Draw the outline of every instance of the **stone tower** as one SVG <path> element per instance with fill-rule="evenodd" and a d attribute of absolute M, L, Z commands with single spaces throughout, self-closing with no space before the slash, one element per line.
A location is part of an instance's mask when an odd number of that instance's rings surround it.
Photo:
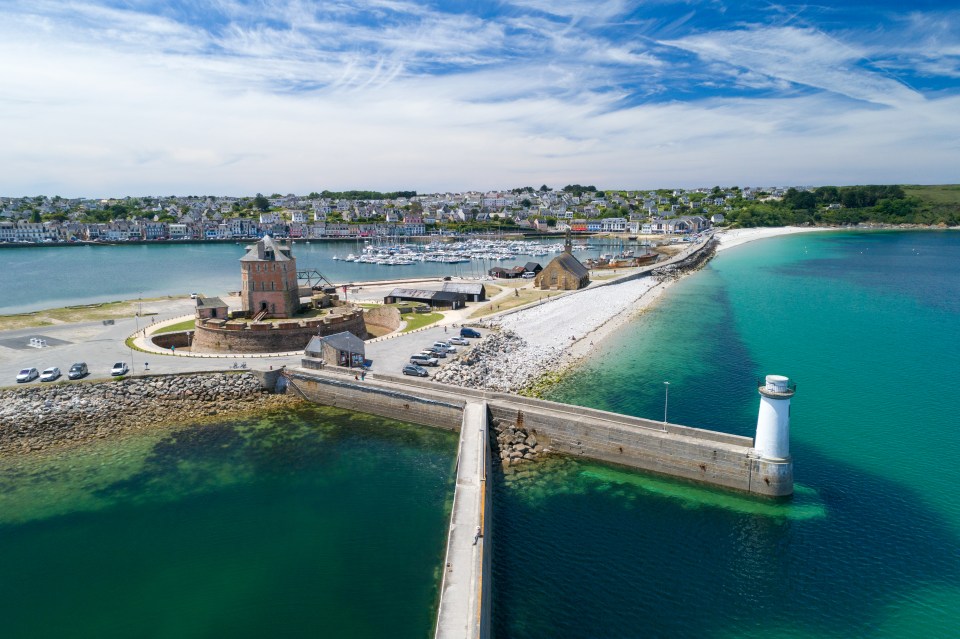
<path fill-rule="evenodd" d="M 241 294 L 243 311 L 249 311 L 252 317 L 266 311 L 264 318 L 290 318 L 300 309 L 296 263 L 289 246 L 284 243 L 279 243 L 267 234 L 255 244 L 247 247 L 247 253 L 240 259 L 242 287 Z"/>

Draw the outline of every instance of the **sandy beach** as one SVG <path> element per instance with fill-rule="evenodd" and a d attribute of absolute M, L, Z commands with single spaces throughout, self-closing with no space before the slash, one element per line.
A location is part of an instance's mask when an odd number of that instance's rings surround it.
<path fill-rule="evenodd" d="M 786 235 L 802 233 L 830 231 L 836 231 L 836 228 L 824 227 L 765 227 L 763 228 L 755 228 L 737 229 L 719 232 L 715 235 L 719 241 L 718 252 L 739 246 L 753 241 Z"/>

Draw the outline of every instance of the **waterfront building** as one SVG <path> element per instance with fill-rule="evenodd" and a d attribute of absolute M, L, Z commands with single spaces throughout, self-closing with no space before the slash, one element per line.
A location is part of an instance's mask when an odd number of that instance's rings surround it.
<path fill-rule="evenodd" d="M 534 288 L 564 290 L 577 290 L 590 284 L 589 275 L 589 269 L 580 262 L 572 253 L 572 242 L 568 233 L 565 244 L 564 252 L 556 257 L 541 271 L 537 275 L 534 281 Z"/>
<path fill-rule="evenodd" d="M 255 244 L 248 247 L 246 255 L 240 259 L 242 288 L 241 295 L 243 311 L 256 315 L 264 314 L 262 318 L 288 318 L 293 316 L 300 308 L 297 278 L 296 261 L 289 246 L 284 243 L 279 243 L 267 234 Z"/>
<path fill-rule="evenodd" d="M 303 368 L 321 369 L 326 365 L 340 366 L 351 368 L 359 368 L 365 366 L 365 345 L 362 339 L 347 331 L 325 336 L 316 336 L 312 338 L 305 349 L 305 356 L 302 361 Z"/>

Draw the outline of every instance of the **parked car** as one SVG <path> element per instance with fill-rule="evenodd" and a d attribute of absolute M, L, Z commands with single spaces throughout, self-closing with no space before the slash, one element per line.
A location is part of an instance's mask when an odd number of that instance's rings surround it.
<path fill-rule="evenodd" d="M 422 367 L 415 364 L 408 364 L 403 367 L 402 372 L 406 375 L 410 375 L 422 377 L 428 377 L 428 373 L 426 369 Z"/>
<path fill-rule="evenodd" d="M 72 364 L 68 372 L 68 378 L 72 380 L 81 379 L 89 374 L 87 363 L 82 362 Z"/>
<path fill-rule="evenodd" d="M 523 273 L 521 277 L 525 279 L 533 279 L 536 277 L 536 273 L 531 271 L 527 271 Z"/>
<path fill-rule="evenodd" d="M 123 362 L 118 362 L 114 364 L 111 370 L 111 376 L 119 376 L 126 375 L 129 371 L 129 367 Z"/>
<path fill-rule="evenodd" d="M 446 358 L 447 354 L 445 350 L 439 349 L 432 346 L 427 346 L 422 352 L 430 355 L 437 358 Z"/>
<path fill-rule="evenodd" d="M 16 377 L 16 381 L 19 383 L 29 382 L 35 379 L 39 376 L 39 371 L 35 368 L 27 368 L 19 371 Z"/>
<path fill-rule="evenodd" d="M 438 341 L 433 344 L 433 348 L 441 350 L 447 353 L 453 354 L 457 353 L 457 348 L 448 343 L 444 341 Z"/>
<path fill-rule="evenodd" d="M 480 338 L 481 334 L 474 329 L 466 327 L 462 327 L 460 331 L 460 336 L 466 338 Z"/>
<path fill-rule="evenodd" d="M 438 366 L 438 359 L 428 354 L 422 353 L 418 353 L 410 356 L 410 363 L 415 365 L 424 366 Z"/>
<path fill-rule="evenodd" d="M 470 343 L 465 339 L 461 337 L 455 336 L 447 340 L 450 344 L 459 345 L 467 345 Z"/>
<path fill-rule="evenodd" d="M 61 376 L 61 372 L 59 368 L 55 367 L 51 367 L 46 369 L 41 373 L 40 378 L 40 382 L 47 382 L 54 381 Z"/>

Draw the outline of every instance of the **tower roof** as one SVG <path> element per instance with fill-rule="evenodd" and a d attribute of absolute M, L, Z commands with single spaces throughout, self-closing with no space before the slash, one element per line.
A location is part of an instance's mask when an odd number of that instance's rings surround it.
<path fill-rule="evenodd" d="M 284 244 L 279 243 L 269 235 L 266 235 L 255 244 L 247 247 L 247 253 L 239 261 L 269 261 L 282 262 L 293 260 L 290 247 Z"/>

